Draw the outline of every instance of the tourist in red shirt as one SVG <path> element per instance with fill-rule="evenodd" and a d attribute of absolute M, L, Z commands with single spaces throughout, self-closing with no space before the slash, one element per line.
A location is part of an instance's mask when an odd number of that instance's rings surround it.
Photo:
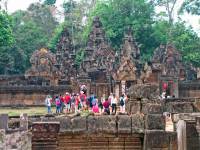
<path fill-rule="evenodd" d="M 86 102 L 87 98 L 83 91 L 81 91 L 80 94 L 80 99 L 81 107 L 84 108 L 86 107 Z"/>
<path fill-rule="evenodd" d="M 61 94 L 59 97 L 61 102 L 61 113 L 63 113 L 64 105 L 65 107 L 64 102 L 64 98 Z"/>
<path fill-rule="evenodd" d="M 110 109 L 109 108 L 110 104 L 107 98 L 103 104 L 104 109 L 104 113 L 105 112 L 108 114 L 110 114 Z"/>
<path fill-rule="evenodd" d="M 64 101 L 66 112 L 67 113 L 71 112 L 70 111 L 70 102 L 71 98 L 69 93 L 67 91 L 66 94 L 64 98 Z"/>

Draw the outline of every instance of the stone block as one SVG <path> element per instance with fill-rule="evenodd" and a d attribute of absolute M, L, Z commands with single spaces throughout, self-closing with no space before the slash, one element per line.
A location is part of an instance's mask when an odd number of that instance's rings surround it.
<path fill-rule="evenodd" d="M 58 119 L 60 123 L 60 131 L 63 132 L 71 133 L 72 131 L 72 125 L 70 117 L 59 117 Z"/>
<path fill-rule="evenodd" d="M 4 150 L 5 148 L 5 142 L 6 144 L 5 139 L 5 130 L 4 129 L 0 129 L 0 150 Z"/>
<path fill-rule="evenodd" d="M 86 121 L 86 117 L 82 117 L 78 116 L 79 117 L 75 117 L 71 119 L 72 126 L 72 130 L 74 134 L 78 134 L 83 133 L 87 131 Z"/>
<path fill-rule="evenodd" d="M 162 114 L 163 113 L 162 108 L 163 107 L 159 104 L 147 103 L 143 103 L 142 106 L 142 113 L 147 114 Z"/>
<path fill-rule="evenodd" d="M 131 121 L 132 119 L 132 131 L 133 135 L 135 133 L 143 133 L 144 131 L 144 116 L 141 114 L 135 114 L 133 115 L 132 115 L 131 119 L 132 117 Z"/>
<path fill-rule="evenodd" d="M 90 116 L 87 118 L 88 132 L 89 134 L 98 133 L 98 134 L 102 132 L 102 123 L 99 118 L 99 116 Z"/>
<path fill-rule="evenodd" d="M 1 114 L 0 117 L 0 129 L 4 129 L 7 130 L 8 128 L 8 114 Z"/>
<path fill-rule="evenodd" d="M 131 99 L 145 98 L 150 99 L 154 99 L 159 97 L 159 88 L 157 84 L 137 84 L 135 85 L 130 87 L 128 92 L 130 96 Z"/>
<path fill-rule="evenodd" d="M 199 135 L 196 128 L 196 122 L 186 122 L 186 132 L 187 138 L 189 138 L 198 137 Z"/>
<path fill-rule="evenodd" d="M 132 131 L 131 127 L 132 129 L 131 117 L 126 115 L 121 115 L 117 116 L 118 118 L 118 134 L 131 134 L 131 129 Z"/>
<path fill-rule="evenodd" d="M 148 114 L 150 115 L 146 115 L 145 120 L 145 128 L 149 130 L 155 130 L 153 129 L 160 130 L 165 130 L 165 117 L 163 115 L 157 114 Z"/>
<path fill-rule="evenodd" d="M 194 112 L 193 105 L 191 102 L 167 102 L 165 106 L 164 112 L 165 110 L 165 112 L 176 113 L 190 113 Z"/>
<path fill-rule="evenodd" d="M 22 114 L 20 117 L 20 130 L 28 130 L 28 115 L 26 114 Z"/>
<path fill-rule="evenodd" d="M 140 112 L 141 106 L 141 102 L 139 101 L 129 101 L 126 105 L 126 112 L 129 114 L 135 114 Z"/>
<path fill-rule="evenodd" d="M 113 134 L 117 133 L 117 129 L 116 118 L 115 116 L 111 116 L 105 115 L 107 116 L 99 116 L 100 122 L 102 122 L 102 132 L 108 134 Z"/>
<path fill-rule="evenodd" d="M 196 99 L 194 103 L 195 110 L 196 112 L 200 112 L 200 99 Z"/>
<path fill-rule="evenodd" d="M 159 130 L 147 130 L 145 131 L 144 146 L 144 150 L 151 150 L 156 149 L 163 150 L 167 149 L 165 150 L 177 150 L 177 136 L 176 132 L 167 132 Z"/>
<path fill-rule="evenodd" d="M 32 125 L 32 133 L 58 133 L 60 128 L 60 123 L 58 122 L 34 122 Z"/>

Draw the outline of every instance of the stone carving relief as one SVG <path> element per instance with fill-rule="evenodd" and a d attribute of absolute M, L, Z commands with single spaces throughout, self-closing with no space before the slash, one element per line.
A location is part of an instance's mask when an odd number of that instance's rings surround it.
<path fill-rule="evenodd" d="M 128 81 L 136 81 L 138 78 L 138 70 L 139 72 L 140 68 L 138 68 L 140 53 L 140 51 L 135 40 L 132 35 L 132 31 L 129 27 L 127 31 L 125 34 L 124 40 L 124 44 L 123 44 L 121 52 L 120 61 L 117 71 L 113 73 L 113 78 L 116 80 L 123 81 L 121 80 Z"/>
<path fill-rule="evenodd" d="M 114 50 L 110 47 L 106 40 L 105 35 L 105 34 L 102 28 L 102 24 L 99 19 L 99 17 L 95 17 L 93 21 L 92 30 L 89 35 L 88 37 L 89 37 L 85 51 L 85 57 L 81 66 L 79 74 L 83 76 L 84 75 L 91 72 L 96 72 L 100 71 L 111 72 L 113 68 L 113 64 L 115 61 L 115 54 Z"/>
<path fill-rule="evenodd" d="M 39 76 L 49 78 L 54 78 L 58 76 L 58 71 L 56 67 L 54 65 L 56 64 L 56 60 L 55 55 L 51 52 L 44 48 L 35 51 L 31 57 L 30 60 L 32 67 L 28 70 L 27 71 L 25 75 L 28 76 Z"/>

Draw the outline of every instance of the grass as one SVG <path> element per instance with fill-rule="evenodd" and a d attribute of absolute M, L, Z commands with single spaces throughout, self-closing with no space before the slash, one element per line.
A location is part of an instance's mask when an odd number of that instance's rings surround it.
<path fill-rule="evenodd" d="M 27 113 L 29 116 L 38 115 L 43 115 L 47 114 L 47 108 L 45 107 L 32 107 L 18 108 L 2 107 L 0 109 L 0 114 L 8 114 L 10 116 L 18 116 L 23 113 Z M 55 107 L 52 107 L 52 111 L 55 112 Z"/>

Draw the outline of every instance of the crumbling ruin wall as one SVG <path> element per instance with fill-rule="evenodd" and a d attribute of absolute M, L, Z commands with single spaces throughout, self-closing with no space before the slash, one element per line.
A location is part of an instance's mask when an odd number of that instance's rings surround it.
<path fill-rule="evenodd" d="M 31 150 L 31 134 L 29 130 L 28 132 L 28 124 L 27 115 L 25 115 L 21 116 L 20 121 L 19 119 L 20 125 L 18 128 L 13 129 L 9 128 L 8 123 L 8 115 L 4 114 L 3 114 L 1 115 L 0 116 L 0 150 L 9 150 L 13 149 L 18 150 Z"/>
<path fill-rule="evenodd" d="M 142 149 L 143 136 L 144 128 L 144 121 L 142 116 L 136 115 L 130 116 L 124 115 L 114 116 L 110 116 L 104 115 L 106 116 L 89 116 L 85 117 L 80 116 L 72 117 L 47 117 L 37 118 L 37 122 L 33 122 L 32 129 L 33 136 L 32 140 L 33 144 L 33 149 L 46 148 L 48 147 L 48 150 L 56 148 L 60 150 L 75 149 L 130 149 L 135 150 Z M 50 140 L 52 144 L 48 146 L 41 143 L 50 143 Z M 60 125 L 60 130 L 58 133 L 58 128 Z M 32 121 L 36 120 L 33 117 Z M 139 121 L 138 118 L 142 118 Z"/>
<path fill-rule="evenodd" d="M 20 106 L 24 105 L 31 106 L 43 105 L 44 107 L 44 102 L 47 95 L 52 95 L 52 96 L 56 95 L 63 94 L 67 91 L 71 91 L 71 86 L 0 86 L 0 106 Z"/>
<path fill-rule="evenodd" d="M 71 117 L 67 116 L 59 117 L 52 117 L 30 118 L 33 122 L 36 121 L 32 127 L 33 137 L 38 137 L 31 140 L 36 145 L 39 150 L 39 145 L 43 148 L 46 146 L 40 142 L 42 141 L 47 143 L 51 140 L 53 144 L 51 146 L 60 150 L 75 149 L 126 149 L 137 150 L 142 149 L 147 150 L 156 149 L 177 150 L 177 139 L 176 132 L 165 132 L 165 119 L 163 115 L 153 112 L 147 115 L 140 114 L 126 115 L 115 115 L 92 116 L 94 115 L 86 116 L 79 116 Z M 60 126 L 60 131 L 55 130 L 49 131 L 49 129 L 52 124 L 56 124 Z M 40 132 L 34 132 L 38 130 L 34 128 L 39 128 Z M 49 150 L 51 149 L 50 144 L 48 147 Z M 54 137 L 53 140 L 48 137 Z M 53 131 L 58 131 L 56 133 Z M 36 148 L 33 146 L 34 150 Z M 54 136 L 52 134 L 54 132 Z"/>
<path fill-rule="evenodd" d="M 194 82 L 196 81 L 192 82 L 185 83 L 181 82 L 179 84 L 179 97 L 182 97 L 180 98 L 185 97 L 183 98 L 187 97 L 189 98 L 193 97 L 200 98 L 200 86 L 199 81 Z"/>
<path fill-rule="evenodd" d="M 173 118 L 173 122 L 175 123 L 177 130 L 177 131 L 180 130 L 180 134 L 178 133 L 179 134 L 178 139 L 179 142 L 178 142 L 180 146 L 179 150 L 199 150 L 200 148 L 200 113 L 198 112 L 196 113 L 188 113 L 174 114 Z M 181 127 L 180 125 L 181 122 Z"/>
<path fill-rule="evenodd" d="M 13 149 L 20 150 L 31 150 L 31 133 L 27 131 L 22 131 L 24 132 L 19 131 L 15 131 L 10 133 L 5 133 L 5 130 L 0 130 L 0 150 L 9 150 Z"/>
<path fill-rule="evenodd" d="M 136 85 L 130 88 L 130 99 L 126 106 L 127 112 L 131 115 L 136 113 L 140 113 L 144 115 L 145 121 L 144 119 L 145 124 L 144 133 L 144 150 L 159 149 L 173 150 L 176 149 L 180 150 L 184 150 L 183 147 L 189 149 L 195 149 L 193 150 L 199 149 L 199 142 L 200 144 L 199 138 L 200 126 L 200 122 L 196 121 L 200 111 L 200 98 L 172 98 L 162 99 L 157 95 L 159 95 L 158 86 L 155 85 L 143 84 L 140 85 Z M 176 115 L 180 115 L 185 114 L 194 115 L 192 120 L 187 118 L 185 122 L 185 127 L 179 127 Z M 167 127 L 166 117 L 164 115 L 166 111 L 172 115 L 172 124 L 173 128 L 175 128 L 174 132 L 170 132 L 166 131 Z M 183 142 L 182 137 L 184 140 L 184 135 L 182 135 L 183 131 L 181 130 L 185 130 L 185 142 Z"/>

